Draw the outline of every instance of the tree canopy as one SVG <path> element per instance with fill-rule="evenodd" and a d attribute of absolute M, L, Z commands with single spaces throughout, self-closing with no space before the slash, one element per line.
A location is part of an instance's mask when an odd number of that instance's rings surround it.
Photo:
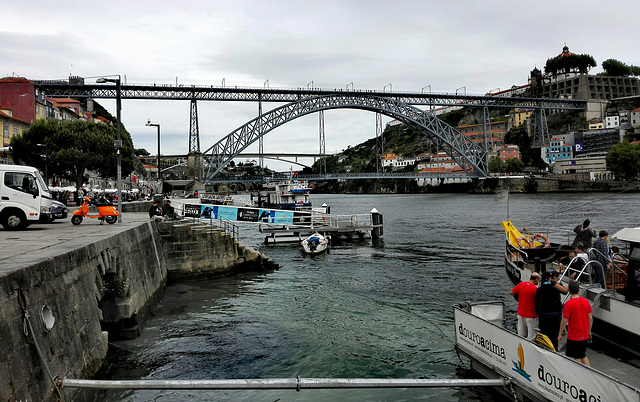
<path fill-rule="evenodd" d="M 558 75 L 558 74 L 574 72 L 587 73 L 592 68 L 598 66 L 595 60 L 591 55 L 585 54 L 578 55 L 576 54 L 571 54 L 569 55 L 548 59 L 544 69 L 546 75 Z"/>
<path fill-rule="evenodd" d="M 623 141 L 625 142 L 614 145 L 607 155 L 606 159 L 607 169 L 615 175 L 616 179 L 627 180 L 633 180 L 637 179 L 640 173 L 640 145 L 634 145 L 627 141 Z"/>
<path fill-rule="evenodd" d="M 116 127 L 110 125 L 79 120 L 69 120 L 45 119 L 34 122 L 21 136 L 12 137 L 11 144 L 14 161 L 18 163 L 22 162 L 44 171 L 46 166 L 49 176 L 53 175 L 75 181 L 78 188 L 85 180 L 85 170 L 93 170 L 103 177 L 115 177 L 117 169 L 116 154 L 114 147 L 114 141 L 117 137 Z M 124 149 L 122 151 L 122 174 L 125 178 L 133 169 L 133 144 L 130 136 L 123 128 L 121 134 Z M 45 148 L 38 144 L 47 145 Z"/>
<path fill-rule="evenodd" d="M 489 171 L 492 173 L 521 173 L 524 169 L 524 164 L 521 160 L 516 158 L 512 158 L 508 159 L 503 162 L 499 156 L 492 156 L 489 161 Z"/>
<path fill-rule="evenodd" d="M 608 59 L 602 62 L 602 66 L 604 70 L 604 75 L 611 76 L 620 76 L 624 77 L 633 75 L 634 76 L 640 76 L 640 67 L 626 64 L 615 59 Z"/>

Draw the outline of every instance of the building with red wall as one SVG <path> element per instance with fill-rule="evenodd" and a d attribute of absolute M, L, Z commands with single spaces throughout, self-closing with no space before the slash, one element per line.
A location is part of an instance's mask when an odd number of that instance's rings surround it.
<path fill-rule="evenodd" d="M 12 110 L 12 117 L 30 124 L 36 120 L 36 90 L 35 85 L 25 78 L 19 77 L 6 77 L 0 79 L 0 107 Z"/>

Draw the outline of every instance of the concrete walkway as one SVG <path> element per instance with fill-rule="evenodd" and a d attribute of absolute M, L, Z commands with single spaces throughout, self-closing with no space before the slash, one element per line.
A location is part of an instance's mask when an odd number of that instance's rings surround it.
<path fill-rule="evenodd" d="M 85 218 L 81 224 L 77 226 L 73 225 L 70 220 L 72 208 L 70 208 L 68 219 L 60 220 L 45 224 L 33 224 L 24 230 L 14 231 L 8 231 L 0 228 L 0 277 L 17 270 L 34 264 L 46 259 L 63 254 L 71 250 L 85 246 L 103 238 L 151 222 L 147 212 L 124 212 L 122 216 L 122 222 L 110 225 L 105 222 L 101 226 L 99 220 L 94 218 Z"/>

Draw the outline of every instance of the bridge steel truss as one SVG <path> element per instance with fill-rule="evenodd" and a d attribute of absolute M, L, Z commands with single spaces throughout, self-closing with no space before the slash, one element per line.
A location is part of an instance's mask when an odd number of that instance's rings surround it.
<path fill-rule="evenodd" d="M 203 152 L 206 162 L 204 177 L 207 181 L 215 176 L 236 156 L 254 142 L 272 130 L 299 117 L 323 110 L 342 108 L 358 109 L 381 113 L 404 123 L 425 135 L 434 141 L 440 140 L 442 148 L 460 166 L 467 176 L 484 177 L 488 175 L 488 162 L 486 146 L 470 141 L 459 131 L 428 112 L 390 98 L 345 93 L 307 98 L 281 106 L 251 120 L 228 135 Z"/>
<path fill-rule="evenodd" d="M 334 90 L 299 88 L 295 89 L 224 87 L 208 87 L 161 85 L 134 85 L 122 84 L 121 89 L 121 98 L 125 99 L 217 101 L 239 101 L 288 103 L 298 101 L 304 98 L 333 95 L 374 96 L 393 99 L 397 102 L 412 105 L 475 107 L 508 108 L 576 110 L 585 110 L 586 101 L 571 99 L 549 99 L 501 96 L 440 93 L 423 93 L 332 89 Z M 71 84 L 59 81 L 32 81 L 43 89 L 49 97 L 99 98 L 116 99 L 116 85 L 102 84 Z"/>
<path fill-rule="evenodd" d="M 294 118 L 317 111 L 335 108 L 353 108 L 379 112 L 411 125 L 436 141 L 443 144 L 443 148 L 455 160 L 465 169 L 471 169 L 474 174 L 483 175 L 488 172 L 486 158 L 486 150 L 465 142 L 462 133 L 454 134 L 456 130 L 440 121 L 430 113 L 421 111 L 411 105 L 427 105 L 432 112 L 435 107 L 483 107 L 483 126 L 487 124 L 488 108 L 514 108 L 535 111 L 534 143 L 539 144 L 548 139 L 545 110 L 570 110 L 581 111 L 586 108 L 586 100 L 529 98 L 514 96 L 478 95 L 435 93 L 390 92 L 386 91 L 303 88 L 293 89 L 166 85 L 121 85 L 120 93 L 121 99 L 191 100 L 191 117 L 189 150 L 194 151 L 200 147 L 197 123 L 197 101 L 248 101 L 259 102 L 261 112 L 262 102 L 289 103 L 265 115 L 259 112 L 259 117 L 241 127 L 209 148 L 204 154 L 218 150 L 224 153 L 219 157 L 210 156 L 206 159 L 215 166 L 215 173 L 204 176 L 210 180 L 225 163 L 224 158 L 237 153 L 257 138 L 261 140 L 263 135 L 277 126 Z M 96 98 L 117 98 L 116 85 L 100 84 L 73 84 L 63 81 L 33 81 L 50 97 Z M 268 117 L 273 121 L 257 120 Z"/>

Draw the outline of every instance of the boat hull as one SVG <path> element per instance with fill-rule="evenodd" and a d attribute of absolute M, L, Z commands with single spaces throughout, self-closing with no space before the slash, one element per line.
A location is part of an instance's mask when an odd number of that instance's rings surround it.
<path fill-rule="evenodd" d="M 318 233 L 314 233 L 301 241 L 301 244 L 305 253 L 313 255 L 314 254 L 319 254 L 326 251 L 328 246 L 329 242 L 328 238 Z"/>
<path fill-rule="evenodd" d="M 504 316 L 504 308 L 501 303 L 490 302 L 486 303 L 463 303 L 454 307 L 454 313 L 456 349 L 471 359 L 473 368 L 489 378 L 509 378 L 511 388 L 502 390 L 513 396 L 515 394 L 519 400 L 549 401 L 596 400 L 638 400 L 637 384 L 625 384 L 602 372 L 577 362 L 561 353 L 554 352 L 515 334 L 503 328 Z"/>

